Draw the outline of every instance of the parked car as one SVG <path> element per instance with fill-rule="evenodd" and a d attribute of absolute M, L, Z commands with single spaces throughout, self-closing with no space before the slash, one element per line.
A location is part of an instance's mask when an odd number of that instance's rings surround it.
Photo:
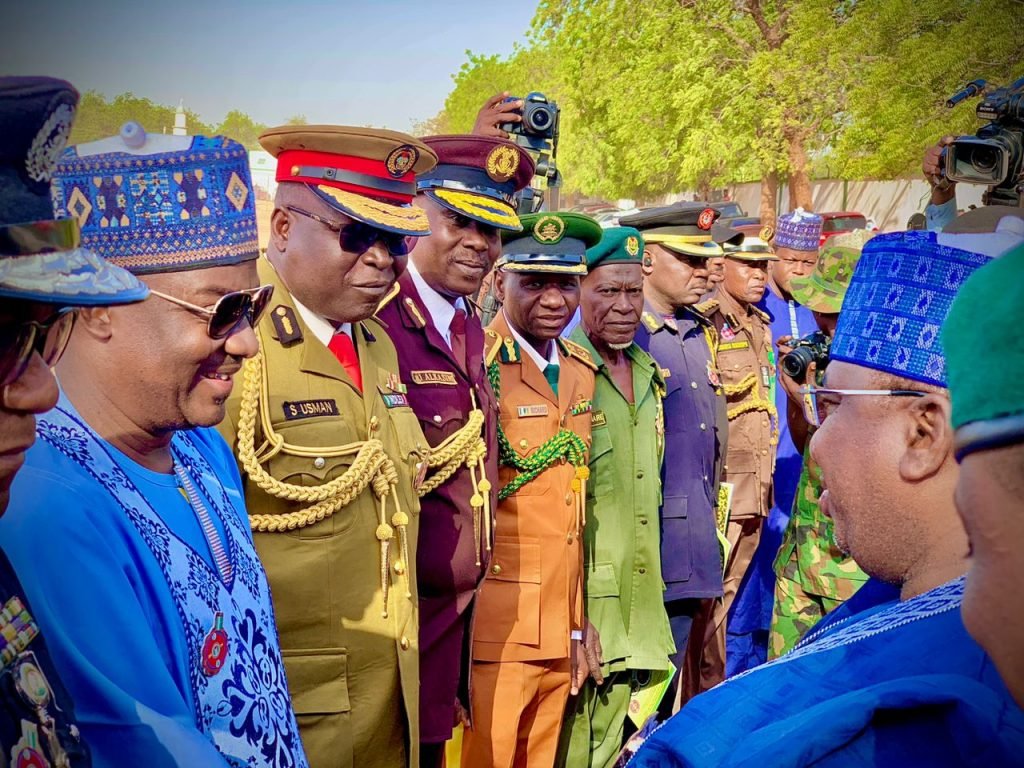
<path fill-rule="evenodd" d="M 877 231 L 877 227 L 870 227 L 867 218 L 864 214 L 856 212 L 824 212 L 819 214 L 823 219 L 823 227 L 819 247 L 823 246 L 828 238 L 834 235 L 860 229 L 866 229 L 873 228 Z"/>

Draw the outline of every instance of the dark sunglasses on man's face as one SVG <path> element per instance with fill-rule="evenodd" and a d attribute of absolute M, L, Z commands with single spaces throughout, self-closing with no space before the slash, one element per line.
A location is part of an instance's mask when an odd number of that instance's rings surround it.
<path fill-rule="evenodd" d="M 77 311 L 71 307 L 58 310 L 50 317 L 42 321 L 26 321 L 15 323 L 0 328 L 0 387 L 5 387 L 20 378 L 28 366 L 33 352 L 38 352 L 46 365 L 51 368 L 57 363 L 64 350 L 71 335 Z"/>
<path fill-rule="evenodd" d="M 226 338 L 234 334 L 245 321 L 254 329 L 268 305 L 275 288 L 271 285 L 266 285 L 253 289 L 243 290 L 225 294 L 211 307 L 204 308 L 169 295 L 151 289 L 150 293 L 160 298 L 183 307 L 195 313 L 208 318 L 207 334 L 213 339 L 218 340 Z"/>
<path fill-rule="evenodd" d="M 361 255 L 367 251 L 378 241 L 384 244 L 390 255 L 394 257 L 399 257 L 407 255 L 409 250 L 404 235 L 388 232 L 359 221 L 352 221 L 348 224 L 342 225 L 330 221 L 318 215 L 293 206 L 286 206 L 287 210 L 314 220 L 324 225 L 339 235 L 339 243 L 342 249 L 347 252 Z"/>

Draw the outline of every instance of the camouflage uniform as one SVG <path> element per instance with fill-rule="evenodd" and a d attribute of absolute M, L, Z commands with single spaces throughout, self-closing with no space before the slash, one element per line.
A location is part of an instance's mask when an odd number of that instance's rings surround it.
<path fill-rule="evenodd" d="M 769 646 L 769 658 L 775 658 L 791 650 L 805 633 L 826 614 L 851 597 L 867 578 L 851 557 L 843 554 L 834 543 L 832 519 L 821 513 L 818 501 L 821 493 L 820 470 L 810 457 L 809 449 L 804 452 L 804 461 L 792 515 L 774 564 L 776 583 Z"/>

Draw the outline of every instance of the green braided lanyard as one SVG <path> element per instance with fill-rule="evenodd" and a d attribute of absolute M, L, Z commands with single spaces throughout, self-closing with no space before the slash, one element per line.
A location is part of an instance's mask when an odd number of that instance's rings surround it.
<path fill-rule="evenodd" d="M 567 461 L 576 467 L 577 479 L 572 482 L 575 491 L 580 479 L 589 474 L 586 464 L 587 445 L 582 438 L 570 430 L 562 429 L 553 437 L 543 443 L 536 451 L 526 458 L 521 458 L 510 445 L 499 419 L 497 431 L 500 464 L 512 467 L 518 471 L 516 477 L 498 491 L 498 499 L 503 500 L 537 477 L 544 471 L 562 459 Z M 488 375 L 496 398 L 500 399 L 500 373 L 498 363 L 495 359 L 488 368 Z"/>

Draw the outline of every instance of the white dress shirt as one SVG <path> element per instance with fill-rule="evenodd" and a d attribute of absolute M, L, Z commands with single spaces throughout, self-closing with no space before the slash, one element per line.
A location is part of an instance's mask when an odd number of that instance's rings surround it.
<path fill-rule="evenodd" d="M 451 334 L 450 327 L 457 309 L 466 310 L 465 303 L 462 297 L 457 298 L 454 304 L 428 285 L 416 267 L 411 257 L 408 262 L 407 269 L 418 293 L 429 314 L 433 324 L 447 344 L 451 349 Z"/>
<path fill-rule="evenodd" d="M 559 366 L 559 360 L 557 344 L 555 340 L 549 341 L 550 347 L 549 357 L 547 360 L 537 352 L 533 346 L 524 340 L 509 320 L 507 314 L 505 314 L 505 319 L 514 338 L 532 361 L 536 364 L 539 369 L 543 373 L 547 365 L 552 365 Z"/>

